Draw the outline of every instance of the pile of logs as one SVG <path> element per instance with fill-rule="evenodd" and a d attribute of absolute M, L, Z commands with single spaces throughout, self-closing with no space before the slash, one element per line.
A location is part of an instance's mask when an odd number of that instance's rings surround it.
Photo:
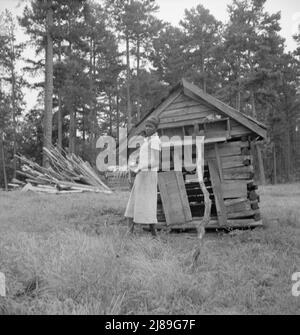
<path fill-rule="evenodd" d="M 21 155 L 17 155 L 17 158 L 22 162 L 21 169 L 16 173 L 23 178 L 27 184 L 23 187 L 22 191 L 31 191 L 47 193 L 68 193 L 91 192 L 112 193 L 111 189 L 101 180 L 89 163 L 84 161 L 79 157 L 74 154 L 68 154 L 63 151 L 59 151 L 56 147 L 51 147 L 50 150 L 43 148 L 49 161 L 49 167 L 45 168 Z"/>

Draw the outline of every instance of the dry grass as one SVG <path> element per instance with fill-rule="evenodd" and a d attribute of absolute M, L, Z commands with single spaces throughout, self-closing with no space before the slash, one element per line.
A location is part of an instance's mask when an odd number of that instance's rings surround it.
<path fill-rule="evenodd" d="M 11 193 L 0 193 L 0 271 L 7 275 L 7 297 L 0 300 L 0 314 L 182 314 L 300 314 L 300 299 L 291 296 L 291 273 L 300 271 L 300 211 L 299 207 L 300 185 L 285 185 L 261 189 L 262 207 L 266 228 L 232 234 L 207 234 L 197 266 L 191 270 L 191 251 L 197 242 L 196 238 L 185 235 L 160 235 L 158 240 L 154 240 L 146 233 L 140 232 L 135 236 L 129 236 L 122 217 L 128 194 L 122 193 L 112 195 L 84 194 L 64 196 Z"/>

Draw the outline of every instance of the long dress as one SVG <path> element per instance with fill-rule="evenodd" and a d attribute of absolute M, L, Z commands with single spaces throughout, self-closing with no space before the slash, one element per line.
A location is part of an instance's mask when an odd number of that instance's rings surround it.
<path fill-rule="evenodd" d="M 158 168 L 153 168 L 149 170 L 145 168 L 151 161 L 151 155 L 153 155 L 155 150 L 161 150 L 161 146 L 159 138 L 157 134 L 156 134 L 151 137 L 146 139 L 145 140 L 140 149 L 140 156 L 139 167 L 144 167 L 136 176 L 125 213 L 125 217 L 132 218 L 135 223 L 142 224 L 157 224 L 157 174 Z"/>

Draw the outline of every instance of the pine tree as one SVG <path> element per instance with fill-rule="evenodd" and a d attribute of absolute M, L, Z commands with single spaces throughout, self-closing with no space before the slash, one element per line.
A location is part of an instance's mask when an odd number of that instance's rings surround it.
<path fill-rule="evenodd" d="M 26 29 L 27 34 L 29 34 L 33 43 L 35 43 L 37 50 L 37 54 L 44 50 L 45 56 L 45 64 L 44 71 L 45 75 L 44 90 L 44 105 L 43 128 L 44 133 L 43 140 L 43 144 L 45 148 L 49 148 L 52 144 L 52 129 L 53 107 L 53 25 L 54 5 L 53 0 L 43 0 L 45 1 L 33 0 L 30 6 L 26 6 L 24 10 L 23 16 L 20 20 L 20 24 Z M 50 165 L 45 154 L 43 156 L 43 164 L 46 166 Z"/>
<path fill-rule="evenodd" d="M 185 76 L 195 83 L 202 87 L 204 91 L 214 91 L 215 82 L 213 65 L 213 61 L 215 54 L 216 47 L 221 41 L 221 30 L 222 24 L 206 9 L 202 5 L 198 5 L 197 7 L 190 10 L 185 10 L 185 14 L 184 19 L 180 21 L 180 25 L 183 27 L 183 31 L 186 37 L 185 40 L 185 54 L 187 71 Z"/>
<path fill-rule="evenodd" d="M 16 178 L 16 169 L 17 161 L 15 156 L 17 151 L 17 119 L 20 115 L 23 107 L 23 95 L 21 89 L 26 84 L 23 78 L 18 72 L 16 68 L 16 63 L 20 58 L 25 45 L 21 44 L 17 44 L 15 33 L 16 28 L 15 21 L 11 13 L 7 9 L 1 16 L 2 36 L 2 40 L 3 44 L 1 48 L 0 65 L 2 68 L 3 73 L 2 84 L 8 87 L 9 91 L 9 105 L 7 108 L 7 112 L 10 116 L 9 128 L 6 129 L 6 133 L 8 133 L 12 143 L 11 157 L 12 159 L 12 177 Z"/>
<path fill-rule="evenodd" d="M 187 67 L 185 57 L 185 36 L 183 32 L 179 28 L 167 25 L 160 32 L 158 37 L 153 42 L 153 49 L 150 54 L 149 58 L 154 68 L 159 79 L 165 83 L 172 86 L 178 83 L 179 80 L 184 76 Z"/>

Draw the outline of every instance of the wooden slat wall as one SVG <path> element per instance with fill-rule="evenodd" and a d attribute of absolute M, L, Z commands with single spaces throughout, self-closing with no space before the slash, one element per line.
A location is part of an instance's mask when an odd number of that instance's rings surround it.
<path fill-rule="evenodd" d="M 208 161 L 210 174 L 211 181 L 216 204 L 217 213 L 219 225 L 225 225 L 227 220 L 226 215 L 226 210 L 224 202 L 224 198 L 223 189 L 221 182 L 217 164 L 216 161 L 212 159 Z"/>
<path fill-rule="evenodd" d="M 166 219 L 169 225 L 179 223 L 183 224 L 192 220 L 192 217 L 187 196 L 184 182 L 183 177 L 181 172 L 169 171 L 171 172 L 164 172 L 158 174 L 158 184 L 161 198 Z"/>
<path fill-rule="evenodd" d="M 240 137 L 245 135 L 249 135 L 253 132 L 252 131 L 239 123 L 236 120 L 230 119 L 231 129 L 231 136 L 234 137 Z"/>
<path fill-rule="evenodd" d="M 174 100 L 159 116 L 160 120 L 160 128 L 167 127 L 176 123 L 184 124 L 182 123 L 187 122 L 188 125 L 194 122 L 191 120 L 204 119 L 208 116 L 215 113 L 215 109 L 211 107 L 207 104 L 203 102 L 203 103 L 192 99 L 182 94 Z"/>
<path fill-rule="evenodd" d="M 204 102 L 197 101 L 190 98 L 183 94 L 182 94 L 172 103 L 159 115 L 161 123 L 159 128 L 168 128 L 176 126 L 176 124 L 179 126 L 186 126 L 193 123 L 197 120 L 202 121 L 208 116 L 218 114 L 223 115 L 214 107 L 209 105 Z M 253 132 L 235 120 L 230 119 L 231 129 L 231 135 L 233 138 L 238 137 L 245 135 L 249 135 Z M 208 131 L 208 137 L 216 137 L 216 136 L 220 130 L 222 133 L 222 125 L 215 124 L 212 129 Z"/>

